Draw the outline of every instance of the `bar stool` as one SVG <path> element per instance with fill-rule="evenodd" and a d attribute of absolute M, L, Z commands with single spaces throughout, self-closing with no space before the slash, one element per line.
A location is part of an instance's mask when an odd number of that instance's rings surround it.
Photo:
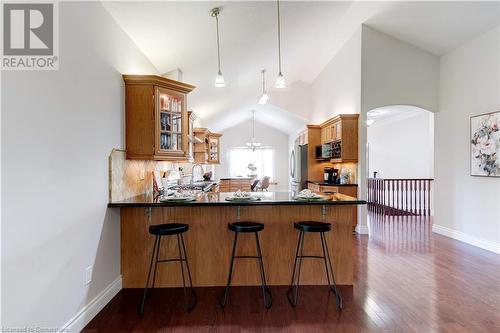
<path fill-rule="evenodd" d="M 272 305 L 272 295 L 270 290 L 267 286 L 266 282 L 261 250 L 258 233 L 264 229 L 264 224 L 253 222 L 237 222 L 228 224 L 228 229 L 235 233 L 229 271 L 228 276 L 227 284 L 224 292 L 221 296 L 220 303 L 223 308 L 226 303 L 230 285 L 231 283 L 233 269 L 234 259 L 258 259 L 259 263 L 261 279 L 261 284 L 264 300 L 264 304 L 266 308 L 270 308 Z M 256 242 L 257 256 L 251 256 L 243 255 L 235 256 L 236 246 L 239 233 L 254 233 Z"/>
<path fill-rule="evenodd" d="M 164 224 L 149 226 L 149 233 L 155 236 L 155 241 L 148 273 L 148 277 L 139 310 L 139 314 L 143 315 L 145 302 L 148 292 L 148 288 L 152 267 L 153 269 L 153 261 L 155 262 L 154 266 L 154 270 L 152 288 L 154 288 L 157 267 L 158 263 L 171 262 L 175 261 L 180 262 L 183 283 L 184 299 L 185 306 L 187 311 L 191 311 L 195 306 L 197 302 L 196 294 L 193 288 L 188 262 L 185 246 L 183 238 L 183 233 L 188 231 L 189 227 L 187 224 L 175 223 L 170 223 Z M 161 236 L 177 235 L 179 258 L 165 259 L 159 260 L 158 258 L 160 250 Z M 185 275 L 183 262 L 185 262 L 190 286 L 190 297 L 188 297 L 185 279 Z"/>
<path fill-rule="evenodd" d="M 308 258 L 323 259 L 325 266 L 329 288 L 336 296 L 337 305 L 339 309 L 343 309 L 343 300 L 341 295 L 336 286 L 335 278 L 333 268 L 331 264 L 326 237 L 323 233 L 331 231 L 331 224 L 327 223 L 311 221 L 302 221 L 300 222 L 294 223 L 294 228 L 300 231 L 294 264 L 294 265 L 290 287 L 287 293 L 287 297 L 290 303 L 294 308 L 297 304 L 298 292 L 300 281 L 300 274 L 302 258 Z M 319 233 L 323 252 L 323 256 L 303 255 L 304 240 L 304 236 L 306 232 Z M 295 275 L 297 270 L 297 275 L 295 287 L 294 287 Z M 330 271 L 333 283 L 332 285 L 330 281 Z M 300 256 L 299 253 L 299 248 L 300 250 Z M 297 265 L 297 260 L 298 262 L 298 268 Z"/>

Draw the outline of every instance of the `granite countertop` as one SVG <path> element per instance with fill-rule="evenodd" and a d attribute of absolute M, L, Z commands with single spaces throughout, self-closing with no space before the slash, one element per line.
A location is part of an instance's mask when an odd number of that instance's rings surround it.
<path fill-rule="evenodd" d="M 337 184 L 324 182 L 323 180 L 316 181 L 312 180 L 310 180 L 307 182 L 312 183 L 317 185 L 326 186 L 359 186 L 356 184 Z"/>
<path fill-rule="evenodd" d="M 300 201 L 294 200 L 295 192 L 282 191 L 284 192 L 259 192 L 254 194 L 260 195 L 262 199 L 258 201 L 227 201 L 225 199 L 233 194 L 229 192 L 201 193 L 196 194 L 196 201 L 186 202 L 160 202 L 158 197 L 154 198 L 151 193 L 137 196 L 121 201 L 108 203 L 108 207 L 145 207 L 190 206 L 223 206 L 278 205 L 353 205 L 366 204 L 366 200 L 360 200 L 356 198 L 338 193 L 325 196 L 326 200 L 316 201 Z"/>

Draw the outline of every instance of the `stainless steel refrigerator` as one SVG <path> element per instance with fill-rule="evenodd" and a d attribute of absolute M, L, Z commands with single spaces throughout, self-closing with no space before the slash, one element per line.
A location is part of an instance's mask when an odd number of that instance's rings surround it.
<path fill-rule="evenodd" d="M 290 187 L 292 192 L 298 192 L 302 190 L 307 188 L 307 155 L 308 145 L 299 145 L 297 139 L 292 150 L 290 158 Z"/>

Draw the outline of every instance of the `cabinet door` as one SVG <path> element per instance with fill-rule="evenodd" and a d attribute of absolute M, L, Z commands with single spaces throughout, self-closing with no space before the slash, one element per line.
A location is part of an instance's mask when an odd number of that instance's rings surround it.
<path fill-rule="evenodd" d="M 327 143 L 326 142 L 326 128 L 321 128 L 320 133 L 321 140 L 321 144 Z"/>
<path fill-rule="evenodd" d="M 337 138 L 337 129 L 336 124 L 332 124 L 330 127 L 329 125 L 330 129 L 330 141 L 335 141 Z"/>
<path fill-rule="evenodd" d="M 220 150 L 219 142 L 219 137 L 212 136 L 208 136 L 208 163 L 216 164 L 220 163 L 220 154 L 219 150 Z"/>
<path fill-rule="evenodd" d="M 335 124 L 336 129 L 335 131 L 336 133 L 335 140 L 341 140 L 342 138 L 342 125 L 341 121 L 340 121 Z"/>
<path fill-rule="evenodd" d="M 155 153 L 160 156 L 182 159 L 186 157 L 188 141 L 187 138 L 188 132 L 187 114 L 185 102 L 185 95 L 177 92 L 162 88 L 156 86 L 156 128 Z"/>
<path fill-rule="evenodd" d="M 191 161 L 194 157 L 194 144 L 192 140 L 194 140 L 194 116 L 192 116 L 192 112 L 188 112 L 188 157 Z"/>

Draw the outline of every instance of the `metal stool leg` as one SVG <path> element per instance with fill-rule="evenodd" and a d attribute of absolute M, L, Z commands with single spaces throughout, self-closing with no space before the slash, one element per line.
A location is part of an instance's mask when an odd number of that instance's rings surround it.
<path fill-rule="evenodd" d="M 264 304 L 266 308 L 270 308 L 272 305 L 272 295 L 270 290 L 267 285 L 266 281 L 264 268 L 263 263 L 262 254 L 259 239 L 258 234 L 259 233 L 255 232 L 256 243 L 257 247 L 258 257 L 260 266 L 261 282 L 262 289 L 264 300 Z M 266 293 L 269 297 L 269 303 L 267 300 Z"/>
<path fill-rule="evenodd" d="M 142 315 L 144 311 L 144 307 L 147 294 L 150 277 L 153 264 L 153 260 L 155 259 L 155 252 L 156 254 L 156 260 L 157 260 L 157 252 L 158 246 L 157 248 L 158 241 L 160 236 L 156 236 L 153 248 L 148 275 L 145 288 L 142 299 L 139 309 L 139 314 Z M 156 262 L 155 263 L 155 269 L 156 267 Z"/>
<path fill-rule="evenodd" d="M 222 307 L 224 307 L 226 303 L 229 290 L 230 283 L 231 283 L 233 268 L 234 259 L 238 233 L 236 231 L 235 233 L 232 252 L 230 263 L 230 268 L 229 270 L 227 284 L 224 292 L 221 298 L 220 303 Z"/>
<path fill-rule="evenodd" d="M 190 304 L 189 299 L 187 293 L 184 270 L 184 261 L 186 262 L 190 287 L 190 292 L 191 299 L 194 291 L 192 288 L 192 283 L 188 265 L 187 262 L 187 255 L 186 253 L 183 239 L 182 234 L 177 234 L 177 238 L 179 255 L 179 260 L 181 267 L 182 278 L 183 286 L 184 297 L 185 307 L 188 312 L 190 312 L 194 307 L 195 303 Z M 181 239 L 182 241 L 182 247 L 184 251 L 184 255 L 182 254 L 181 245 Z"/>
<path fill-rule="evenodd" d="M 157 268 L 159 260 L 158 259 L 161 247 L 160 247 L 162 236 L 157 236 L 158 238 L 157 249 L 156 253 L 155 264 L 153 276 L 153 281 L 151 290 L 152 289 L 154 289 L 155 285 L 156 276 Z"/>
<path fill-rule="evenodd" d="M 287 297 L 291 305 L 294 307 L 297 305 L 298 293 L 299 286 L 300 282 L 300 276 L 301 264 L 303 255 L 304 237 L 304 233 L 305 232 L 301 231 L 299 237 L 296 256 L 295 261 L 291 284 L 289 289 L 287 293 Z M 298 260 L 297 275 L 297 282 L 294 289 L 294 285 L 296 266 Z M 299 251 L 300 247 L 300 256 L 298 255 Z M 293 294 L 293 298 L 292 300 L 291 294 Z"/>
<path fill-rule="evenodd" d="M 190 307 L 191 307 L 191 311 L 197 303 L 197 296 L 195 290 L 194 290 L 191 276 L 189 266 L 187 255 L 184 242 L 183 235 L 181 234 L 180 236 L 184 253 L 185 261 L 188 275 L 191 293 L 191 296 L 193 300 Z"/>
<path fill-rule="evenodd" d="M 339 309 L 343 309 L 343 299 L 340 292 L 337 288 L 335 279 L 334 272 L 331 262 L 329 252 L 326 238 L 324 234 L 325 233 L 321 233 L 321 237 L 323 249 L 323 254 L 325 258 L 325 267 L 327 271 L 327 276 L 330 289 L 336 296 L 337 305 Z M 328 266 L 329 266 L 331 273 L 333 285 L 333 287 L 330 283 L 330 281 L 328 271 Z M 327 263 L 328 261 L 328 265 L 327 267 Z"/>

